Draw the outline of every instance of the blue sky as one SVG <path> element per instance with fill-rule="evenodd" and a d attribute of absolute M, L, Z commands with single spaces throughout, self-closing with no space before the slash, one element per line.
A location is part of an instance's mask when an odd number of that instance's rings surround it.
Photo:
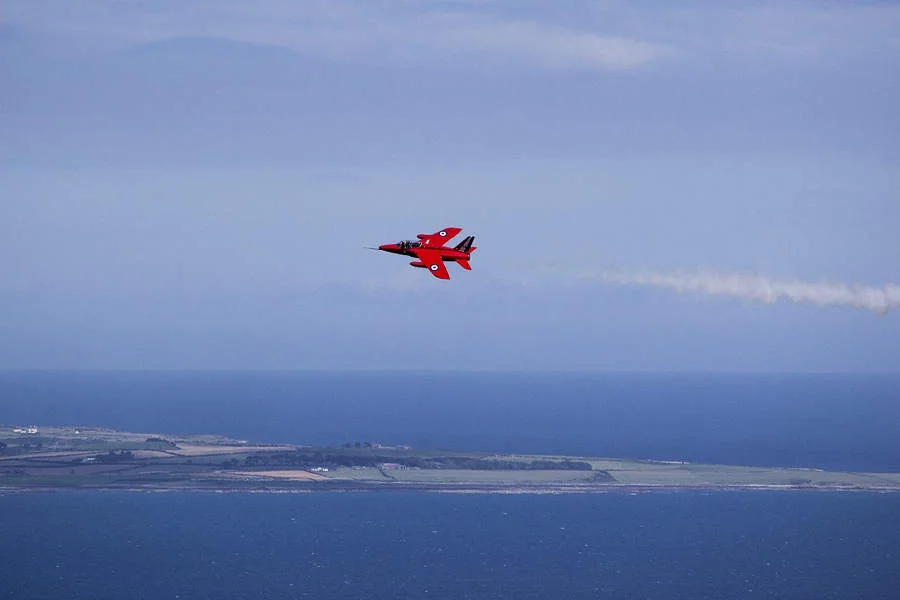
<path fill-rule="evenodd" d="M 525 2 L 482 1 L 232 2 L 6 0 L 0 22 L 0 253 L 0 368 L 403 368 L 759 371 L 895 371 L 900 370 L 900 314 L 736 298 L 614 284 L 582 275 L 607 268 L 647 271 L 708 270 L 877 286 L 900 280 L 900 33 L 900 5 L 892 2 Z M 472 273 L 451 266 L 452 281 L 441 282 L 395 258 L 361 248 L 458 225 L 478 237 Z"/>

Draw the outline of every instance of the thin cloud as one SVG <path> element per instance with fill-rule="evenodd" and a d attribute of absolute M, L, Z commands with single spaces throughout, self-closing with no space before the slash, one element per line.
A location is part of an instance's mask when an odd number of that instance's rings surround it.
<path fill-rule="evenodd" d="M 813 64 L 842 57 L 850 57 L 873 53 L 895 56 L 900 52 L 900 5 L 885 3 L 839 3 L 814 0 L 786 0 L 770 1 L 746 0 L 711 4 L 707 2 L 679 2 L 650 11 L 616 3 L 598 8 L 598 16 L 615 20 L 619 31 L 626 36 L 639 35 L 666 45 L 690 60 L 704 62 L 754 59 L 783 61 L 801 64 Z"/>
<path fill-rule="evenodd" d="M 627 69 L 639 67 L 659 59 L 665 52 L 661 46 L 622 37 L 603 36 L 527 21 L 504 22 L 492 20 L 467 18 L 448 27 L 437 28 L 447 46 L 470 50 L 474 54 L 484 54 L 522 60 L 545 67 L 564 69 Z"/>
<path fill-rule="evenodd" d="M 130 43 L 144 43 L 175 37 L 214 37 L 279 46 L 341 60 L 411 64 L 474 62 L 481 64 L 519 65 L 551 69 L 620 70 L 637 68 L 660 59 L 667 53 L 663 46 L 625 36 L 604 35 L 588 30 L 579 30 L 537 20 L 483 12 L 479 5 L 363 2 L 289 2 L 270 0 L 251 5 L 224 0 L 205 3 L 122 3 L 109 0 L 74 4 L 52 0 L 40 3 L 11 0 L 5 11 L 11 23 L 34 29 L 75 36 L 95 36 Z"/>
<path fill-rule="evenodd" d="M 813 65 L 845 57 L 875 54 L 891 58 L 900 53 L 900 5 L 889 2 L 839 3 L 814 0 L 737 0 L 713 4 L 695 0 L 650 6 L 614 0 L 564 6 L 545 4 L 538 15 L 530 2 L 350 0 L 259 0 L 250 4 L 241 0 L 213 0 L 184 2 L 180 0 L 72 2 L 68 0 L 8 0 L 4 4 L 4 23 L 37 31 L 130 44 L 156 41 L 173 37 L 213 37 L 281 46 L 338 60 L 394 64 L 444 64 L 454 62 L 526 66 L 549 69 L 624 70 L 675 60 L 701 64 L 767 60 Z"/>

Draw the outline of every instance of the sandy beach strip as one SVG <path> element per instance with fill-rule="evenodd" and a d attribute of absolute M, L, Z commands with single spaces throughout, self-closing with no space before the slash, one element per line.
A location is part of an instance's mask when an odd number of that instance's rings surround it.
<path fill-rule="evenodd" d="M 278 479 L 319 481 L 328 479 L 327 477 L 307 471 L 295 470 L 268 470 L 266 471 L 230 471 L 229 474 L 247 477 L 262 477 Z"/>

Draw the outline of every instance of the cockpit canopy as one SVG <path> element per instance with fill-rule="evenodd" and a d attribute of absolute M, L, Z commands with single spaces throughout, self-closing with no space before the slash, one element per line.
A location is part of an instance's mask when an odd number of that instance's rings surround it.
<path fill-rule="evenodd" d="M 398 243 L 399 248 L 402 250 L 407 250 L 411 248 L 415 248 L 420 247 L 421 243 L 418 241 L 407 240 L 403 240 Z"/>

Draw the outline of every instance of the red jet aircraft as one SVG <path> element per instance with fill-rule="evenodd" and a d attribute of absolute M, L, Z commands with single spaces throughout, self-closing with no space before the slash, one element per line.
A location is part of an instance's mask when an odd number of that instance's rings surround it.
<path fill-rule="evenodd" d="M 473 246 L 474 236 L 468 236 L 453 248 L 445 247 L 446 243 L 461 232 L 461 228 L 449 227 L 432 234 L 418 234 L 418 241 L 405 240 L 395 244 L 387 244 L 379 246 L 378 250 L 417 258 L 409 264 L 415 267 L 426 268 L 436 277 L 440 279 L 451 279 L 444 262 L 455 262 L 465 269 L 470 270 L 469 260 L 470 256 L 477 248 Z"/>

